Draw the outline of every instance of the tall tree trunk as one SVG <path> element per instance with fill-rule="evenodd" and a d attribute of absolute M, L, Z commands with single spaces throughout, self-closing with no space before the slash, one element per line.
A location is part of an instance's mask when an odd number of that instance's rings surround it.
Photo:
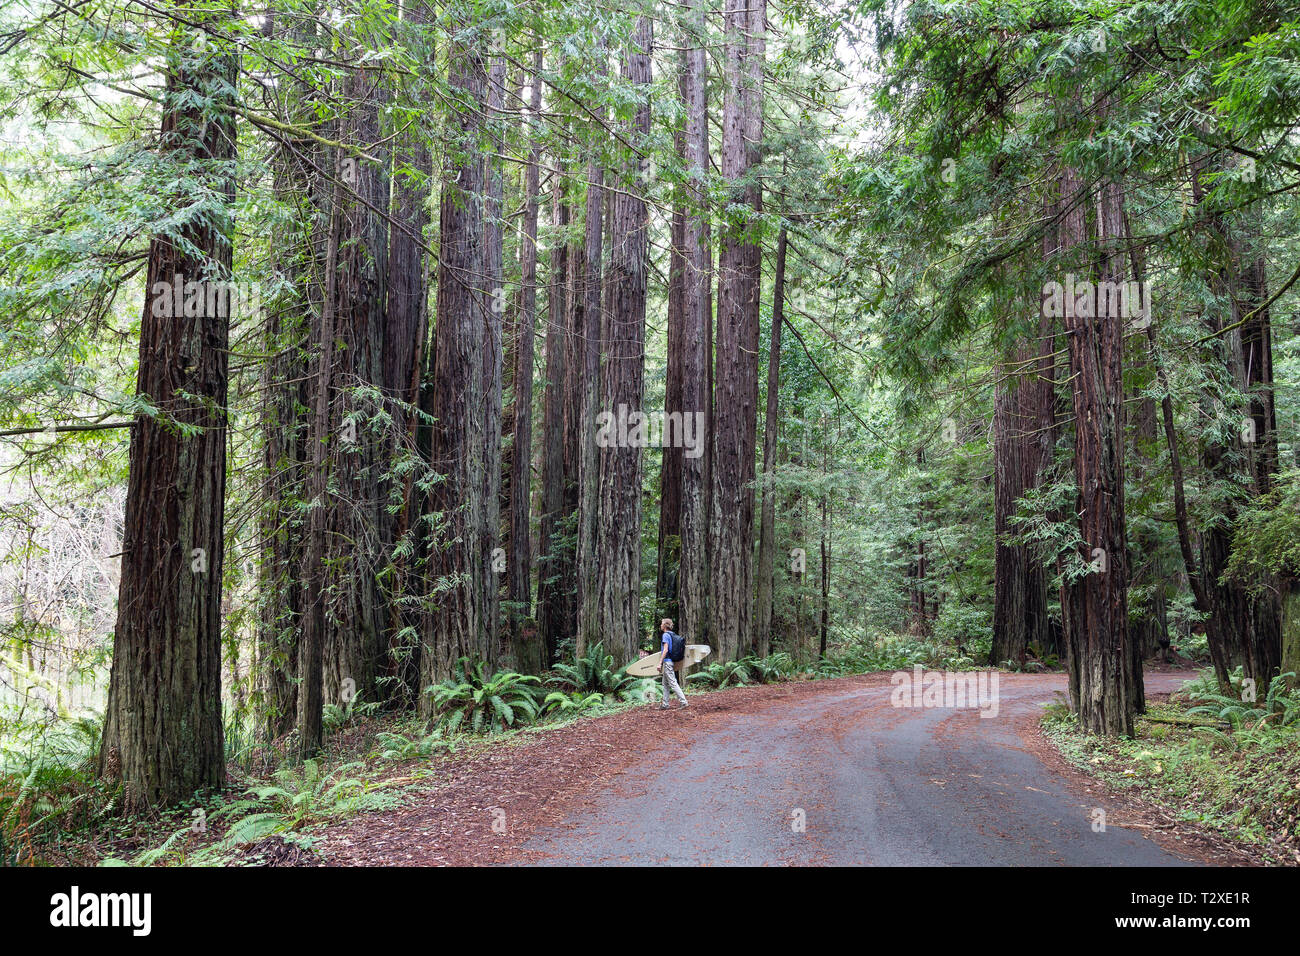
<path fill-rule="evenodd" d="M 1232 536 L 1241 501 L 1235 490 L 1243 483 L 1259 494 L 1268 489 L 1276 460 L 1276 429 L 1272 406 L 1271 339 L 1262 265 L 1245 249 L 1241 238 L 1230 231 L 1222 212 L 1212 208 L 1207 216 L 1210 258 L 1220 264 L 1208 270 L 1208 283 L 1217 303 L 1204 313 L 1211 340 L 1203 355 L 1204 366 L 1220 378 L 1222 387 L 1247 394 L 1242 420 L 1203 431 L 1202 460 L 1211 480 L 1228 489 L 1222 507 L 1222 518 L 1201 533 L 1201 565 L 1207 609 L 1207 638 L 1219 683 L 1227 687 L 1229 672 L 1240 663 L 1245 677 L 1255 680 L 1257 689 L 1266 689 L 1281 663 L 1281 606 L 1274 589 L 1257 596 L 1250 593 L 1248 584 L 1223 579 L 1232 551 Z M 1192 162 L 1192 190 L 1198 207 L 1208 204 L 1210 178 L 1219 171 L 1203 155 Z M 1216 400 L 1207 394 L 1201 403 L 1213 420 Z"/>
<path fill-rule="evenodd" d="M 159 154 L 202 179 L 199 203 L 178 236 L 155 236 L 150 243 L 145 300 L 141 326 L 137 391 L 160 410 L 157 418 L 139 414 L 132 427 L 118 608 L 99 772 L 123 785 L 125 807 L 132 811 L 183 800 L 199 788 L 222 786 L 225 776 L 221 699 L 221 613 L 230 286 L 235 127 L 230 102 L 236 71 L 236 57 L 226 50 L 193 49 L 194 34 L 181 27 L 167 56 Z M 191 21 L 225 24 L 233 11 L 201 12 L 180 4 L 181 16 Z M 198 308 L 175 307 L 191 292 L 202 297 Z M 193 195 L 176 196 L 178 206 L 193 205 Z"/>
<path fill-rule="evenodd" d="M 758 655 L 765 658 L 770 653 L 773 612 L 775 534 L 775 507 L 776 493 L 773 485 L 779 428 L 779 395 L 781 336 L 784 319 L 784 289 L 788 240 L 786 227 L 783 223 L 778 235 L 770 335 L 763 451 L 763 477 L 760 519 L 756 634 Z"/>
<path fill-rule="evenodd" d="M 751 177 L 757 162 L 761 136 L 762 28 L 765 4 L 759 1 L 751 11 L 746 0 L 726 0 L 726 93 L 724 101 L 722 172 L 732 191 L 731 209 L 722 240 L 719 262 L 719 305 L 711 493 L 711 511 L 709 525 L 711 638 L 722 661 L 733 660 L 752 649 L 753 493 L 757 415 L 759 328 L 758 212 L 761 206 L 761 189 Z"/>
<path fill-rule="evenodd" d="M 331 188 L 321 168 L 331 165 L 328 154 L 317 143 L 305 139 L 284 141 L 277 153 L 274 188 L 281 201 L 301 208 L 301 228 L 277 253 L 279 278 L 297 291 L 299 304 L 280 303 L 267 314 L 266 349 L 270 357 L 263 369 L 261 426 L 267 494 L 260 518 L 262 550 L 257 645 L 260 709 L 265 714 L 267 739 L 281 738 L 296 726 L 298 704 L 298 647 L 306 596 L 301 585 L 306 527 L 299 504 L 308 483 L 311 458 L 309 420 L 304 421 L 299 409 L 311 407 L 308 379 L 312 372 L 310 330 L 322 303 L 318 278 L 323 275 L 325 243 L 329 233 Z M 299 122 L 311 110 L 314 91 L 304 82 L 290 90 L 292 113 Z M 291 24 L 285 32 L 299 42 L 311 42 L 313 27 Z M 279 21 L 271 21 L 269 32 L 274 35 Z"/>
<path fill-rule="evenodd" d="M 484 423 L 483 428 L 484 482 L 482 523 L 478 572 L 482 579 L 484 605 L 482 618 L 488 658 L 495 661 L 500 653 L 500 586 L 509 563 L 497 551 L 501 530 L 500 523 L 502 468 L 503 366 L 503 318 L 506 307 L 502 218 L 504 182 L 500 158 L 485 155 L 486 194 L 482 274 L 483 364 Z M 505 60 L 498 54 L 491 62 L 487 94 L 487 114 L 492 152 L 503 154 L 504 144 L 502 111 L 505 86 Z"/>
<path fill-rule="evenodd" d="M 411 410 L 419 405 L 421 376 L 426 362 L 428 320 L 429 266 L 423 244 L 429 221 L 427 210 L 429 187 L 424 178 L 432 174 L 432 161 L 423 130 L 399 135 L 392 186 L 392 224 L 388 257 L 388 278 L 382 363 L 384 395 L 390 400 L 392 427 L 385 439 L 381 462 L 418 456 L 419 419 Z M 385 487 L 382 547 L 394 572 L 387 589 L 392 599 L 387 604 L 383 658 L 389 683 L 382 693 L 391 700 L 413 701 L 420 691 L 416 649 L 421 613 L 410 603 L 420 592 L 415 561 L 395 553 L 399 543 L 411 534 L 422 502 L 414 486 L 414 472 L 408 472 L 397 487 Z M 422 26 L 428 23 L 428 10 L 421 1 L 407 7 L 406 16 L 415 25 Z M 392 502 L 399 505 L 395 514 L 387 508 Z"/>
<path fill-rule="evenodd" d="M 555 661 L 558 643 L 574 633 L 574 557 L 571 526 L 570 489 L 576 478 L 571 469 L 571 452 L 576 424 L 568 415 L 569 397 L 577 377 L 572 365 L 573 340 L 569 248 L 566 234 L 570 221 L 570 209 L 564 189 L 565 176 L 561 157 L 557 157 L 558 172 L 551 205 L 552 242 L 550 258 L 543 426 L 542 498 L 538 550 L 538 630 L 547 665 Z"/>
<path fill-rule="evenodd" d="M 1058 649 L 1048 610 L 1048 578 L 1045 564 L 1033 548 L 1006 540 L 1019 530 L 1013 521 L 1020 497 L 1039 486 L 1046 468 L 1050 465 L 1055 436 L 1054 375 L 1056 320 L 1041 314 L 1038 321 L 1027 328 L 1020 341 L 1008 350 L 995 391 L 993 430 L 994 456 L 994 508 L 995 542 L 993 638 L 988 662 L 995 667 L 1008 660 L 1023 664 L 1031 644 L 1042 654 Z M 1049 228 L 1041 246 L 1045 259 L 1054 252 L 1057 240 L 1054 229 Z M 1043 201 L 1043 212 L 1049 220 L 1057 211 L 1052 196 Z"/>
<path fill-rule="evenodd" d="M 1130 516 L 1129 529 L 1133 546 L 1130 556 L 1132 590 L 1143 588 L 1149 593 L 1141 613 L 1135 616 L 1130 633 L 1134 651 L 1140 661 L 1159 650 L 1167 663 L 1169 647 L 1166 584 L 1169 574 L 1162 547 L 1162 537 L 1154 516 L 1142 515 L 1134 522 Z M 1159 410 L 1155 399 L 1147 395 L 1137 398 L 1137 415 L 1132 430 L 1132 455 L 1138 474 L 1134 485 L 1140 488 L 1159 487 L 1156 449 L 1159 445 Z M 1154 352 L 1148 349 L 1146 340 L 1137 340 L 1131 348 L 1130 376 L 1138 393 L 1151 390 L 1160 376 Z M 1141 252 L 1132 241 L 1131 227 L 1125 210 L 1124 224 L 1126 241 L 1129 246 L 1134 280 L 1141 286 L 1145 278 L 1145 269 Z M 1151 315 L 1143 315 L 1143 328 L 1149 328 Z"/>
<path fill-rule="evenodd" d="M 588 646 L 601 641 L 600 620 L 599 568 L 603 556 L 599 554 L 600 456 L 597 444 L 597 419 L 602 391 L 602 355 L 605 335 L 602 294 L 602 275 L 605 201 L 604 170 L 595 157 L 587 165 L 587 190 L 585 216 L 585 256 L 579 290 L 582 306 L 574 325 L 581 347 L 580 406 L 578 418 L 579 478 L 577 561 L 578 609 L 576 655 L 582 658 Z M 607 72 L 604 40 L 598 44 L 594 70 L 602 78 Z M 602 107 L 592 107 L 592 114 L 598 130 L 606 113 Z"/>
<path fill-rule="evenodd" d="M 323 666 L 326 637 L 326 580 L 325 563 L 330 496 L 327 470 L 331 464 L 326 448 L 332 433 L 330 401 L 335 335 L 335 295 L 342 197 L 341 158 L 335 169 L 336 185 L 332 195 L 328 244 L 325 262 L 326 288 L 315 337 L 319 345 L 314 379 L 313 414 L 311 433 L 312 460 L 309 501 L 308 533 L 303 566 L 303 587 L 306 603 L 300 640 L 299 665 L 298 723 L 300 754 L 304 759 L 314 756 L 323 744 Z"/>
<path fill-rule="evenodd" d="M 1136 674 L 1128 634 L 1127 592 L 1128 576 L 1124 503 L 1123 323 L 1096 307 L 1079 309 L 1068 296 L 1064 302 L 1075 422 L 1075 470 L 1080 537 L 1092 570 L 1064 587 L 1063 606 L 1071 699 L 1081 727 L 1093 733 L 1130 736 L 1141 696 L 1140 669 Z M 1101 273 L 1104 281 L 1122 282 L 1122 198 L 1117 185 L 1103 182 L 1098 199 L 1098 236 L 1105 245 Z M 1075 170 L 1066 167 L 1062 175 L 1061 202 L 1072 204 L 1062 220 L 1062 251 L 1078 250 L 1089 240 L 1081 195 L 1084 186 Z"/>
<path fill-rule="evenodd" d="M 820 498 L 820 611 L 818 660 L 826 658 L 829 632 L 829 593 L 831 550 L 831 510 L 830 493 L 827 489 Z M 829 441 L 823 451 L 823 477 L 829 474 L 830 448 Z"/>
<path fill-rule="evenodd" d="M 701 423 L 695 434 L 705 453 L 683 455 L 681 486 L 681 556 L 678 585 L 680 611 L 679 632 L 698 644 L 708 641 L 708 471 L 713 423 L 711 416 L 711 291 L 710 214 L 706 196 L 710 162 L 707 87 L 705 11 L 704 0 L 688 0 L 689 35 L 683 42 L 687 49 L 686 90 L 686 148 L 688 176 L 688 212 L 684 235 L 683 321 L 681 330 L 682 404 L 684 416 Z"/>
<path fill-rule="evenodd" d="M 514 362 L 513 443 L 510 478 L 509 550 L 508 599 L 511 603 L 510 622 L 511 645 L 516 666 L 528 673 L 539 673 L 549 665 L 537 639 L 537 629 L 527 622 L 531 617 L 531 574 L 530 521 L 534 351 L 534 333 L 537 305 L 537 245 L 541 149 L 537 128 L 541 107 L 541 76 L 543 54 L 539 39 L 535 52 L 530 85 L 528 134 L 531 143 L 528 164 L 525 171 L 523 236 L 520 251 L 521 275 L 520 306 L 516 323 Z"/>
<path fill-rule="evenodd" d="M 605 282 L 607 331 L 603 391 L 603 409 L 616 417 L 634 412 L 642 414 L 648 253 L 648 215 L 643 197 L 642 159 L 629 150 L 624 167 L 624 182 L 611 198 L 609 271 Z M 599 633 L 617 666 L 634 659 L 639 642 L 642 449 L 636 441 L 614 442 L 599 448 L 598 566 Z M 624 67 L 624 77 L 640 96 L 633 121 L 625 136 L 634 149 L 649 149 L 652 26 L 649 17 L 638 17 Z"/>
<path fill-rule="evenodd" d="M 490 659 L 482 543 L 486 521 L 485 431 L 484 354 L 485 309 L 489 304 L 483 281 L 484 216 L 486 167 L 479 146 L 488 81 L 484 52 L 459 42 L 450 53 L 449 80 L 457 106 L 453 122 L 454 142 L 444 170 L 440 213 L 440 243 L 434 353 L 431 463 L 445 476 L 434 487 L 433 510 L 440 516 L 440 533 L 433 546 L 433 570 L 444 586 L 424 640 L 421 668 L 423 687 L 449 676 L 459 656 Z M 429 713 L 430 699 L 421 696 L 422 713 Z"/>
<path fill-rule="evenodd" d="M 378 576 L 386 559 L 383 552 L 384 514 L 381 475 L 385 468 L 384 439 L 368 423 L 378 409 L 368 397 L 382 387 L 389 238 L 383 212 L 388 208 L 388 175 L 380 144 L 379 113 L 383 93 L 374 71 L 354 70 L 346 86 L 350 106 L 340 134 L 342 140 L 380 156 L 379 162 L 344 157 L 341 164 L 342 191 L 335 283 L 335 336 L 342 347 L 334 352 L 330 450 L 335 494 L 330 500 L 327 558 L 327 628 L 323 654 L 325 703 L 345 704 L 355 696 L 368 702 L 378 699 L 377 677 L 383 673 L 387 611 Z"/>
<path fill-rule="evenodd" d="M 681 522 L 684 449 L 679 442 L 666 442 L 662 450 L 660 482 L 660 506 L 658 534 L 656 586 L 656 616 L 666 616 L 678 623 L 680 611 L 678 591 L 681 557 Z M 664 408 L 666 416 L 681 416 L 683 412 L 683 354 L 682 343 L 685 321 L 686 270 L 685 237 L 688 215 L 686 187 L 678 186 L 670 233 L 667 333 L 667 360 Z M 687 74 L 690 52 L 684 45 L 679 80 L 679 93 L 684 103 L 687 99 Z M 675 150 L 680 160 L 686 164 L 686 130 L 684 124 L 675 130 Z"/>
<path fill-rule="evenodd" d="M 1053 424 L 1051 382 L 1041 380 L 1043 360 L 1052 361 L 1037 336 L 1013 350 L 996 391 L 994 412 L 995 551 L 993 641 L 989 661 L 995 666 L 1007 660 L 1023 663 L 1031 643 L 1042 653 L 1052 642 L 1048 610 L 1047 574 L 1042 564 L 1029 547 L 1007 541 L 1018 530 L 1013 521 L 1021 497 L 1037 486 L 1050 459 Z"/>

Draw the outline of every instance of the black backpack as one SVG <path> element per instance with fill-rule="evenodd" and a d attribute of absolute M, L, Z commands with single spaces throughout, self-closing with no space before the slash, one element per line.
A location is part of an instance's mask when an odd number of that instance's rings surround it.
<path fill-rule="evenodd" d="M 669 648 L 669 659 L 675 663 L 680 662 L 684 659 L 685 651 L 685 645 L 684 640 L 680 635 L 671 632 Z"/>

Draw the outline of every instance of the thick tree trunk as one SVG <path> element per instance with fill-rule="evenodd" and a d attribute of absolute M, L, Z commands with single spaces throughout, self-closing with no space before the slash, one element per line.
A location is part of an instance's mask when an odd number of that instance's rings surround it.
<path fill-rule="evenodd" d="M 547 665 L 555 661 L 558 643 L 573 634 L 576 621 L 574 602 L 574 554 L 572 540 L 571 487 L 576 479 L 570 464 L 576 424 L 567 414 L 569 394 L 576 388 L 570 360 L 573 349 L 569 246 L 564 237 L 570 221 L 570 208 L 563 191 L 563 166 L 551 201 L 551 221 L 554 238 L 550 256 L 543 429 L 542 496 L 538 551 L 538 630 Z"/>
<path fill-rule="evenodd" d="M 594 157 L 587 166 L 584 259 L 578 291 L 582 305 L 573 325 L 580 344 L 580 403 L 578 415 L 579 485 L 577 554 L 577 587 L 578 603 L 576 653 L 580 659 L 588 646 L 601 641 L 599 577 L 602 556 L 599 552 L 600 450 L 597 444 L 597 420 L 602 392 L 602 356 L 606 334 L 603 312 L 602 277 L 605 202 L 604 169 Z M 598 46 L 594 73 L 601 78 L 608 72 L 603 41 Z M 605 114 L 603 107 L 592 107 L 594 121 L 602 124 Z"/>
<path fill-rule="evenodd" d="M 521 274 L 520 304 L 514 339 L 514 359 L 513 444 L 509 485 L 510 489 L 508 583 L 510 638 L 515 665 L 526 673 L 539 673 L 549 665 L 532 623 L 530 521 L 533 395 L 534 335 L 537 305 L 537 244 L 541 150 L 536 127 L 541 108 L 541 74 L 543 55 L 540 43 L 534 55 L 530 88 L 528 134 L 531 141 L 529 159 L 524 176 L 524 223 L 520 252 Z"/>
<path fill-rule="evenodd" d="M 439 533 L 433 545 L 433 570 L 444 588 L 424 639 L 421 669 L 423 687 L 447 677 L 460 656 L 490 659 L 482 543 L 486 522 L 485 406 L 488 399 L 484 392 L 486 307 L 490 304 L 483 278 L 485 231 L 486 169 L 479 147 L 488 80 L 483 51 L 459 44 L 452 50 L 448 78 L 458 104 L 453 127 L 455 149 L 449 156 L 443 178 L 440 215 L 440 243 L 434 353 L 431 463 L 444 477 L 434 487 L 433 508 L 440 518 Z M 429 697 L 421 696 L 422 713 L 429 713 Z"/>
<path fill-rule="evenodd" d="M 603 409 L 616 417 L 634 412 L 642 414 L 648 253 L 648 210 L 641 196 L 640 157 L 628 155 L 623 184 L 611 197 L 610 262 L 605 287 L 607 299 L 606 361 L 603 376 Z M 598 565 L 599 635 L 617 667 L 635 658 L 639 641 L 642 449 L 635 440 L 607 443 L 599 449 Z M 638 102 L 636 115 L 625 137 L 636 148 L 649 149 L 651 64 L 652 27 L 649 17 L 638 17 L 624 68 L 624 77 L 645 99 Z"/>
<path fill-rule="evenodd" d="M 1072 704 L 1085 731 L 1111 735 L 1130 735 L 1141 700 L 1140 669 L 1135 669 L 1128 629 L 1127 596 L 1128 570 L 1124 505 L 1124 424 L 1122 358 L 1124 323 L 1094 307 L 1078 308 L 1068 297 L 1064 304 L 1075 422 L 1075 469 L 1080 536 L 1091 571 L 1068 583 L 1064 590 L 1065 637 Z M 1118 185 L 1103 183 L 1098 198 L 1098 235 L 1106 246 L 1102 270 L 1103 281 L 1122 282 L 1122 198 Z M 1077 200 L 1083 185 L 1075 170 L 1066 168 L 1062 176 L 1062 202 L 1073 204 L 1062 220 L 1062 251 L 1078 250 L 1088 239 L 1083 203 Z"/>
<path fill-rule="evenodd" d="M 1019 530 L 1013 521 L 1021 497 L 1039 485 L 1043 471 L 1050 460 L 1053 418 L 1051 382 L 1040 379 L 1044 357 L 1040 341 L 1032 340 L 1013 350 L 995 394 L 994 416 L 995 554 L 993 640 L 989 662 L 995 666 L 1009 660 L 1023 664 L 1031 643 L 1042 653 L 1052 641 L 1048 609 L 1047 573 L 1043 565 L 1027 546 L 1006 541 Z"/>
<path fill-rule="evenodd" d="M 703 454 L 683 454 L 681 480 L 681 554 L 678 583 L 680 618 L 677 630 L 693 643 L 710 642 L 707 611 L 709 571 L 708 536 L 708 464 L 712 430 L 710 377 L 712 365 L 710 295 L 712 267 L 709 241 L 710 217 L 707 205 L 707 185 L 710 165 L 707 87 L 705 8 L 703 0 L 688 0 L 689 35 L 684 40 L 687 64 L 684 82 L 686 97 L 686 159 L 690 179 L 687 192 L 688 207 L 683 240 L 684 265 L 680 341 L 683 417 L 700 424 L 694 434 Z"/>
<path fill-rule="evenodd" d="M 478 570 L 482 583 L 484 605 L 482 618 L 488 659 L 495 662 L 500 652 L 500 589 L 508 571 L 508 561 L 497 550 L 501 532 L 502 436 L 503 400 L 503 319 L 506 306 L 502 218 L 504 184 L 500 158 L 485 155 L 486 194 L 482 269 L 483 375 L 483 509 Z M 487 114 L 493 153 L 502 154 L 504 147 L 502 110 L 505 86 L 505 60 L 497 55 L 492 59 L 487 90 Z"/>
<path fill-rule="evenodd" d="M 384 515 L 381 475 L 385 469 L 384 437 L 368 424 L 377 409 L 369 396 L 382 385 L 389 238 L 382 212 L 388 208 L 388 175 L 379 144 L 380 85 L 372 71 L 356 70 L 350 76 L 346 91 L 352 104 L 341 132 L 341 139 L 382 157 L 379 163 L 345 157 L 341 160 L 342 191 L 335 282 L 335 335 L 341 347 L 335 351 L 329 441 L 335 493 L 330 502 L 327 552 L 327 627 L 323 655 L 325 702 L 342 705 L 355 697 L 371 702 L 378 698 L 377 677 L 383 674 L 388 614 L 377 576 L 386 560 L 383 549 Z"/>
<path fill-rule="evenodd" d="M 778 236 L 773 295 L 773 305 L 770 334 L 763 450 L 763 478 L 760 519 L 757 598 L 756 651 L 761 658 L 770 654 L 773 613 L 775 546 L 775 507 L 776 493 L 773 485 L 779 428 L 779 396 L 781 335 L 784 318 L 784 288 L 788 240 L 786 227 L 782 225 Z"/>
<path fill-rule="evenodd" d="M 1058 650 L 1056 636 L 1048 611 L 1048 578 L 1046 566 L 1032 548 L 1006 541 L 1019 530 L 1013 521 L 1020 497 L 1038 486 L 1050 462 L 1056 434 L 1054 357 L 1057 328 L 1056 319 L 1041 314 L 1037 323 L 1008 354 L 994 398 L 994 500 L 995 548 L 993 638 L 988 662 L 995 667 L 1008 660 L 1023 664 L 1031 644 L 1042 654 Z M 1041 245 L 1045 260 L 1055 253 L 1057 238 L 1054 228 L 1048 230 Z M 1044 217 L 1054 216 L 1057 210 L 1052 196 L 1043 200 Z"/>
<path fill-rule="evenodd" d="M 1230 428 L 1231 440 L 1217 439 L 1223 428 L 1205 430 L 1201 459 L 1211 479 L 1230 489 L 1245 483 L 1260 495 L 1268 489 L 1276 464 L 1276 424 L 1273 410 L 1271 339 L 1263 265 L 1245 249 L 1239 237 L 1231 233 L 1222 213 L 1212 209 L 1207 218 L 1211 254 L 1223 264 L 1208 270 L 1208 283 L 1217 303 L 1204 314 L 1212 340 L 1204 354 L 1204 365 L 1221 379 L 1223 388 L 1235 388 L 1248 396 L 1239 428 Z M 1247 583 L 1224 580 L 1224 574 L 1232 553 L 1232 536 L 1241 501 L 1229 492 L 1223 507 L 1223 518 L 1201 533 L 1201 566 L 1207 610 L 1207 638 L 1219 683 L 1226 687 L 1230 670 L 1241 664 L 1245 677 L 1255 680 L 1257 689 L 1266 688 L 1281 664 L 1281 606 L 1272 590 L 1253 596 Z M 1198 206 L 1208 202 L 1208 177 L 1217 172 L 1204 156 L 1192 162 L 1192 190 Z M 1206 393 L 1201 404 L 1210 418 L 1215 417 L 1217 399 Z"/>
<path fill-rule="evenodd" d="M 682 476 L 684 450 L 679 442 L 664 444 L 661 459 L 660 490 L 656 585 L 656 618 L 669 617 L 679 624 L 680 607 L 678 590 L 681 556 L 681 538 Z M 683 365 L 682 340 L 685 323 L 685 289 L 687 265 L 684 250 L 688 214 L 686 189 L 678 186 L 671 224 L 669 258 L 666 375 L 664 411 L 667 416 L 680 416 L 683 412 Z M 684 103 L 687 97 L 686 80 L 690 51 L 683 48 L 678 90 Z M 675 149 L 681 162 L 686 163 L 686 129 L 682 126 L 675 130 Z"/>
<path fill-rule="evenodd" d="M 178 238 L 157 236 L 150 243 L 145 300 L 141 326 L 137 392 L 159 407 L 158 418 L 140 414 L 132 425 L 119 600 L 99 772 L 123 785 L 125 808 L 135 811 L 183 800 L 200 788 L 223 786 L 225 779 L 221 697 L 221 617 L 228 355 L 231 297 L 234 124 L 229 102 L 237 61 L 228 51 L 193 50 L 183 29 L 167 57 L 159 154 L 203 179 L 202 204 Z M 204 14 L 182 7 L 185 16 L 223 22 L 231 12 Z M 195 308 L 175 307 L 191 294 L 201 303 Z M 191 196 L 177 196 L 178 205 L 191 204 Z"/>
<path fill-rule="evenodd" d="M 734 660 L 752 649 L 753 493 L 757 415 L 759 328 L 758 212 L 761 205 L 761 188 L 749 178 L 757 162 L 761 136 L 762 1 L 751 11 L 746 0 L 728 0 L 726 8 L 727 70 L 724 106 L 722 172 L 732 191 L 732 210 L 725 226 L 719 262 L 719 307 L 711 490 L 709 596 L 712 640 L 722 661 Z"/>
<path fill-rule="evenodd" d="M 421 130 L 411 134 L 399 134 L 395 168 L 409 168 L 414 173 L 398 172 L 393 180 L 387 292 L 382 363 L 384 395 L 389 401 L 393 426 L 385 437 L 381 461 L 385 464 L 417 455 L 419 420 L 412 410 L 419 405 L 421 376 L 426 364 L 428 319 L 429 265 L 423 245 L 429 221 L 427 210 L 429 187 L 420 177 L 432 174 L 431 156 Z M 392 599 L 387 603 L 384 639 L 384 674 L 391 680 L 381 693 L 391 701 L 411 702 L 419 695 L 419 677 L 416 651 L 421 614 L 409 603 L 421 590 L 415 561 L 394 554 L 399 542 L 413 533 L 413 525 L 422 505 L 410 471 L 397 486 L 387 485 L 384 496 L 382 549 L 394 572 L 387 589 Z M 428 12 L 423 3 L 416 3 L 407 9 L 407 17 L 415 24 L 427 24 Z M 389 504 L 400 503 L 396 513 L 389 512 Z"/>

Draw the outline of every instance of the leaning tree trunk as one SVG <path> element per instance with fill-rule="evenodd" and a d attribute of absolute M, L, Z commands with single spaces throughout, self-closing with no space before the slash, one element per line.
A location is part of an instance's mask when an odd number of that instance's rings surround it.
<path fill-rule="evenodd" d="M 137 391 L 158 409 L 157 416 L 138 415 L 132 427 L 118 608 L 99 768 L 101 775 L 124 786 L 124 805 L 130 812 L 184 800 L 200 788 L 222 786 L 225 776 L 221 699 L 221 611 L 226 453 L 226 412 L 231 291 L 234 125 L 230 92 L 235 79 L 236 59 L 229 52 L 192 48 L 193 36 L 181 28 L 168 55 L 162 105 L 160 155 L 202 181 L 192 194 L 174 196 L 174 204 L 192 211 L 179 235 L 158 235 L 150 243 L 144 310 L 141 325 Z M 181 6 L 185 17 L 222 23 L 230 12 L 205 14 Z M 183 304 L 192 295 L 199 305 L 191 309 Z"/>
<path fill-rule="evenodd" d="M 624 168 L 625 181 L 611 199 L 610 260 L 606 283 L 608 332 L 603 388 L 603 409 L 616 414 L 622 409 L 642 413 L 648 252 L 648 218 L 640 179 L 641 159 L 629 151 Z M 642 448 L 630 440 L 624 448 L 615 442 L 599 449 L 598 567 L 599 633 L 616 666 L 634 659 L 639 642 Z M 637 19 L 623 74 L 641 98 L 626 138 L 637 149 L 649 149 L 650 115 L 649 87 L 651 80 L 650 52 L 652 37 L 651 21 L 644 16 Z"/>

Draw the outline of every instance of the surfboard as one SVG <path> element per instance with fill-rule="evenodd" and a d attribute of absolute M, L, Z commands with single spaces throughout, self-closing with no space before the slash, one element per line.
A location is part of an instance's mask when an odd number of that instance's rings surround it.
<path fill-rule="evenodd" d="M 660 675 L 660 665 L 662 658 L 662 651 L 647 656 L 629 665 L 626 672 L 630 675 L 637 677 L 654 677 Z M 688 666 L 698 663 L 707 657 L 711 652 L 711 647 L 707 645 L 686 645 L 684 660 L 676 665 L 679 672 Z"/>

